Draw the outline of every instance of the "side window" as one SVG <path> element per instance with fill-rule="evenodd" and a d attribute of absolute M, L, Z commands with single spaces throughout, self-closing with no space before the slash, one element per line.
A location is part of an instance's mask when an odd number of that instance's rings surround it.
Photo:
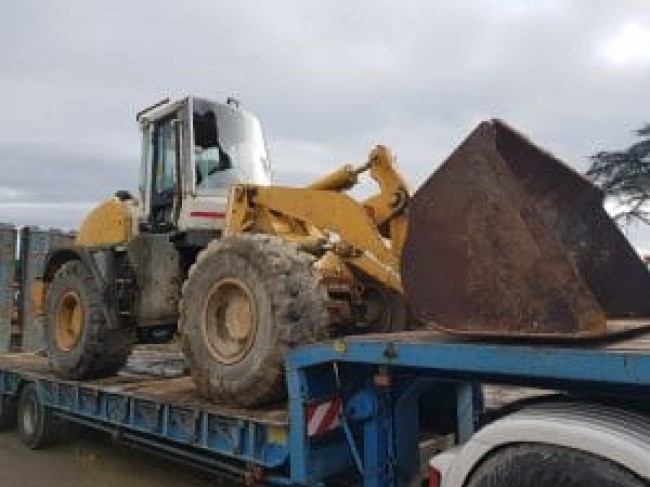
<path fill-rule="evenodd" d="M 155 132 L 155 156 L 153 180 L 153 193 L 159 195 L 164 194 L 173 193 L 176 183 L 176 140 L 174 128 L 172 120 L 168 120 L 157 125 Z"/>

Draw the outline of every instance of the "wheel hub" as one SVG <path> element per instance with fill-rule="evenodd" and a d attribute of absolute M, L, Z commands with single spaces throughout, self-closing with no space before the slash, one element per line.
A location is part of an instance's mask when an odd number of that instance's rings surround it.
<path fill-rule="evenodd" d="M 204 339 L 212 356 L 222 363 L 229 364 L 241 361 L 246 355 L 252 346 L 257 330 L 257 314 L 252 293 L 244 283 L 237 279 L 227 278 L 219 281 L 213 286 L 209 293 L 204 310 L 202 328 Z"/>
<path fill-rule="evenodd" d="M 79 341 L 82 334 L 84 319 L 84 312 L 79 295 L 74 291 L 69 291 L 62 296 L 59 302 L 56 314 L 55 323 L 55 337 L 57 346 L 62 350 L 67 351 L 71 350 Z"/>
<path fill-rule="evenodd" d="M 37 406 L 34 401 L 28 401 L 23 412 L 22 419 L 23 429 L 28 436 L 32 436 L 36 430 L 37 416 Z"/>

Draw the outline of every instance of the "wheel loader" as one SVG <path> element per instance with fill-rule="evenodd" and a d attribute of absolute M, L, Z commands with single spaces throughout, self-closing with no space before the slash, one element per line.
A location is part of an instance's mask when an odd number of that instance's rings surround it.
<path fill-rule="evenodd" d="M 162 341 L 180 333 L 183 351 L 199 391 L 208 398 L 233 405 L 256 406 L 280 400 L 285 396 L 283 369 L 285 353 L 293 347 L 343 335 L 370 332 L 400 332 L 422 325 L 474 339 L 570 339 L 605 336 L 607 318 L 650 316 L 650 279 L 646 268 L 602 208 L 602 193 L 584 178 L 502 122 L 495 120 L 482 123 L 412 196 L 388 149 L 378 145 L 360 166 L 345 165 L 302 189 L 271 185 L 270 168 L 259 121 L 232 99 L 223 104 L 192 97 L 175 102 L 163 101 L 137 114 L 142 134 L 142 157 L 139 193 L 133 196 L 122 190 L 92 211 L 82 223 L 74 244 L 48 254 L 42 284 L 44 331 L 51 368 L 67 379 L 82 379 L 112 375 L 123 366 L 134 344 Z M 365 172 L 377 183 L 378 193 L 359 202 L 347 193 Z"/>

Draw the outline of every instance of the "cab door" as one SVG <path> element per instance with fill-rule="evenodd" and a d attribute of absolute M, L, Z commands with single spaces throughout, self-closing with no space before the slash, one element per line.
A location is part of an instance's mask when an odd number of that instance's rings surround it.
<path fill-rule="evenodd" d="M 148 226 L 153 233 L 163 233 L 175 229 L 177 224 L 181 190 L 181 177 L 180 164 L 181 152 L 180 148 L 181 140 L 181 122 L 175 114 L 154 122 L 152 136 L 152 148 L 149 209 Z"/>

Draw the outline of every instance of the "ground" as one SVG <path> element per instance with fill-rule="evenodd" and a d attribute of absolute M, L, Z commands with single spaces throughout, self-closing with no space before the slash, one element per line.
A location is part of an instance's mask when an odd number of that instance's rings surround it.
<path fill-rule="evenodd" d="M 39 451 L 28 450 L 19 441 L 15 432 L 4 432 L 0 434 L 0 487 L 43 487 L 47 486 L 70 487 L 210 487 L 234 485 L 228 482 L 220 482 L 212 475 L 156 456 L 141 452 L 127 446 L 114 443 L 108 435 L 84 429 L 47 449 Z"/>

